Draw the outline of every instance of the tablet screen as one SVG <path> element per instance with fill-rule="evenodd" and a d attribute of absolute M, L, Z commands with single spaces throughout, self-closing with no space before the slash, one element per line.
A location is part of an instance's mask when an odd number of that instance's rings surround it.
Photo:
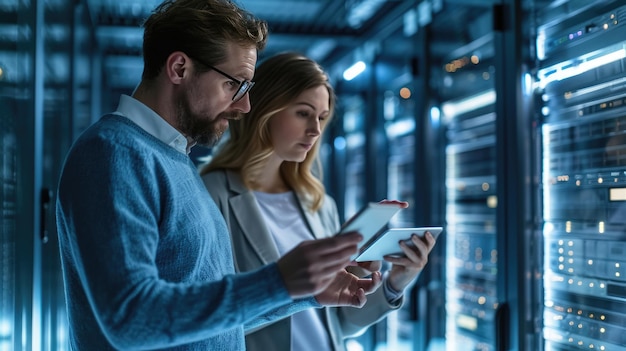
<path fill-rule="evenodd" d="M 370 261 L 383 260 L 383 256 L 388 255 L 405 255 L 399 245 L 399 241 L 404 240 L 410 240 L 411 235 L 414 233 L 420 236 L 424 235 L 426 231 L 429 231 L 436 239 L 442 231 L 443 227 L 418 227 L 416 228 L 393 228 L 386 231 L 378 237 L 378 240 L 376 240 L 361 249 L 360 254 L 354 259 L 357 261 Z"/>
<path fill-rule="evenodd" d="M 363 235 L 362 245 L 364 245 L 378 233 L 385 229 L 390 219 L 403 208 L 398 204 L 390 203 L 369 203 L 347 221 L 342 226 L 339 234 L 356 231 Z"/>

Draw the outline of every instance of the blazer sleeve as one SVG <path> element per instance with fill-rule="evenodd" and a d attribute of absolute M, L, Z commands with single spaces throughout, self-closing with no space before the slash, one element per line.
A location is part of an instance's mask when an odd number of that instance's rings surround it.
<path fill-rule="evenodd" d="M 390 304 L 387 300 L 381 285 L 375 292 L 367 296 L 367 303 L 362 308 L 344 307 L 340 307 L 326 308 L 327 312 L 327 321 L 329 325 L 329 329 L 334 338 L 341 339 L 361 334 L 370 326 L 380 321 L 391 312 L 400 308 L 404 301 L 404 297 L 394 304 Z M 338 211 L 335 201 L 331 196 L 326 194 L 323 205 L 319 211 L 320 218 L 324 227 L 327 228 L 326 232 L 328 236 L 333 235 L 339 231 L 340 225 Z"/>

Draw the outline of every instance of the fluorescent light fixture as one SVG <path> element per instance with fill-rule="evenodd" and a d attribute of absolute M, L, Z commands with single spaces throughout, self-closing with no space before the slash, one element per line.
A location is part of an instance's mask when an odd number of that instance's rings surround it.
<path fill-rule="evenodd" d="M 433 106 L 430 110 L 430 114 L 431 122 L 433 126 L 439 126 L 440 119 L 441 115 L 441 111 L 437 106 Z"/>
<path fill-rule="evenodd" d="M 386 133 L 388 138 L 392 139 L 397 137 L 411 133 L 415 130 L 415 124 L 416 124 L 414 119 L 404 119 L 389 124 L 386 128 Z"/>
<path fill-rule="evenodd" d="M 489 105 L 495 103 L 496 99 L 496 94 L 495 90 L 491 89 L 487 91 L 480 94 L 475 95 L 471 97 L 455 101 L 447 102 L 442 105 L 442 109 L 446 118 L 450 119 L 461 114 L 481 108 Z"/>
<path fill-rule="evenodd" d="M 343 72 L 343 76 L 344 80 L 349 81 L 353 79 L 360 74 L 366 69 L 366 64 L 362 61 L 358 61 Z"/>
<path fill-rule="evenodd" d="M 621 43 L 619 49 L 610 52 L 606 54 L 601 54 L 601 52 L 594 52 L 575 59 L 566 61 L 543 69 L 538 72 L 539 86 L 542 89 L 551 82 L 555 81 L 559 81 L 576 76 L 593 69 L 621 59 L 626 58 L 626 50 Z"/>
<path fill-rule="evenodd" d="M 365 135 L 362 133 L 353 133 L 346 136 L 346 147 L 349 149 L 355 149 L 365 144 Z"/>
<path fill-rule="evenodd" d="M 353 5 L 348 10 L 347 18 L 349 25 L 353 28 L 359 28 L 361 25 L 372 17 L 386 1 L 384 0 L 365 0 L 361 1 L 352 1 Z"/>

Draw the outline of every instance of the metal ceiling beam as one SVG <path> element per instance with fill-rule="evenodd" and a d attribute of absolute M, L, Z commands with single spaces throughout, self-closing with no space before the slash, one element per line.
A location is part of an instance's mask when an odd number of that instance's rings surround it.
<path fill-rule="evenodd" d="M 497 3 L 501 3 L 501 0 L 444 0 L 444 6 L 447 5 L 460 5 L 467 6 L 486 7 L 490 7 Z"/>
<path fill-rule="evenodd" d="M 365 31 L 348 46 L 346 50 L 345 47 L 340 53 L 333 55 L 324 62 L 325 66 L 330 67 L 338 63 L 343 60 L 348 59 L 353 52 L 355 48 L 365 45 L 367 43 L 378 43 L 390 37 L 395 32 L 401 29 L 403 25 L 404 15 L 408 11 L 417 7 L 417 1 L 399 1 L 397 6 L 394 8 L 374 25 Z"/>
<path fill-rule="evenodd" d="M 308 41 L 325 40 L 331 39 L 336 41 L 340 45 L 347 45 L 352 46 L 354 41 L 359 38 L 355 35 L 347 35 L 343 34 L 339 35 L 321 34 L 312 33 L 298 34 L 283 32 L 270 32 L 270 40 L 267 44 L 271 44 L 271 41 L 296 42 Z M 143 38 L 143 28 L 138 27 L 118 26 L 98 26 L 96 29 L 96 33 L 97 37 L 106 40 L 139 41 L 139 46 L 140 48 Z"/>

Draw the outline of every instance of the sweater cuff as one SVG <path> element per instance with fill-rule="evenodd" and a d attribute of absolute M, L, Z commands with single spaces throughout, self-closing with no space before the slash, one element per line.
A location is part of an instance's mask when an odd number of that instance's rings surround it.
<path fill-rule="evenodd" d="M 298 309 L 303 310 L 311 308 L 319 308 L 323 307 L 316 299 L 314 296 L 311 296 L 303 298 L 293 299 L 290 297 L 281 275 L 280 274 L 277 264 L 275 262 L 270 264 L 263 268 L 267 273 L 266 280 L 277 282 L 269 286 L 276 288 L 271 294 L 275 294 L 283 299 L 287 299 L 292 301 L 292 305 Z"/>

